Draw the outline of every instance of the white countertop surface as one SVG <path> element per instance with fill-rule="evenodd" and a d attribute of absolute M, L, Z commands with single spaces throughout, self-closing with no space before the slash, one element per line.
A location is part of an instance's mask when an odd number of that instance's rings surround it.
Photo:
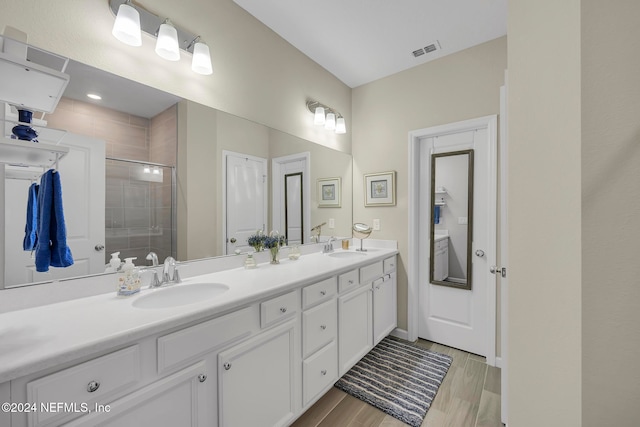
<path fill-rule="evenodd" d="M 137 295 L 126 298 L 117 298 L 114 292 L 4 313 L 0 315 L 0 383 L 132 342 L 161 331 L 217 316 L 251 304 L 261 300 L 388 257 L 398 253 L 397 249 L 369 248 L 366 256 L 350 258 L 335 258 L 319 253 L 305 254 L 298 260 L 281 259 L 279 266 L 262 263 L 255 269 L 236 268 L 184 279 L 182 284 L 169 286 L 186 286 L 191 283 L 214 282 L 229 286 L 229 290 L 213 299 L 183 306 L 152 309 L 136 308 L 131 304 L 139 297 L 152 292 L 162 292 L 164 288 L 153 290 L 144 289 Z"/>

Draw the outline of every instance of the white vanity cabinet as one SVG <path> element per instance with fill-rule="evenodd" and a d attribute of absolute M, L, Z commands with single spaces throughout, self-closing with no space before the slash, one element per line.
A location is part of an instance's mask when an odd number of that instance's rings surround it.
<path fill-rule="evenodd" d="M 341 293 L 338 299 L 338 326 L 339 376 L 343 375 L 373 347 L 373 314 L 371 281 L 361 285 L 358 280 L 355 286 L 346 287 L 345 294 Z M 347 281 L 354 277 L 353 272 L 339 276 L 339 280 L 344 277 Z M 356 278 L 358 270 L 354 270 Z"/>
<path fill-rule="evenodd" d="M 383 276 L 376 279 L 372 284 L 373 298 L 373 346 L 377 345 L 380 341 L 394 330 L 397 325 L 397 291 L 396 268 L 396 256 L 384 259 L 383 266 Z"/>
<path fill-rule="evenodd" d="M 298 377 L 299 361 L 297 347 L 298 321 L 295 319 L 250 339 L 219 354 L 218 359 L 219 391 L 219 426 L 278 426 L 287 425 L 294 417 L 297 411 Z"/>
<path fill-rule="evenodd" d="M 104 411 L 91 413 L 64 425 L 68 427 L 93 427 L 98 425 L 102 427 L 134 427 L 146 425 L 153 426 L 211 426 L 215 421 L 212 414 L 213 407 L 211 389 L 214 379 L 208 379 L 215 371 L 211 362 L 202 361 L 159 380 L 150 385 L 108 404 L 108 412 Z"/>
<path fill-rule="evenodd" d="M 439 281 L 443 281 L 448 278 L 449 270 L 449 257 L 448 253 L 449 243 L 449 237 L 444 237 L 435 241 L 434 248 L 434 280 Z"/>
<path fill-rule="evenodd" d="M 0 400 L 14 403 L 67 404 L 67 408 L 27 413 L 0 413 L 0 427 L 92 427 L 96 426 L 133 427 L 144 425 L 163 427 L 186 426 L 228 427 L 245 426 L 288 426 L 331 388 L 337 379 L 344 374 L 396 326 L 396 255 L 364 264 L 358 268 L 336 270 L 334 275 L 304 286 L 292 287 L 280 294 L 250 301 L 213 318 L 194 318 L 190 324 L 167 328 L 109 349 L 104 347 L 100 353 L 11 380 L 0 385 Z"/>
<path fill-rule="evenodd" d="M 303 360 L 302 367 L 303 382 L 302 389 L 302 408 L 306 409 L 322 396 L 333 384 L 338 378 L 338 348 L 337 344 L 338 328 L 337 301 L 337 285 L 335 276 L 304 288 L 303 287 L 302 338 L 302 356 Z"/>

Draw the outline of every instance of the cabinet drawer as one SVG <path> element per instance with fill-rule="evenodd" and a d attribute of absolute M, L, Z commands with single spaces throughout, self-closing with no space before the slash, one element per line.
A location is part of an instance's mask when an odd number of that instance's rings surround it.
<path fill-rule="evenodd" d="M 302 318 L 303 326 L 303 357 L 306 357 L 336 338 L 337 334 L 337 300 L 333 299 L 313 308 L 303 312 Z"/>
<path fill-rule="evenodd" d="M 342 293 L 358 286 L 359 285 L 358 274 L 358 270 L 354 270 L 343 274 L 338 277 L 338 281 L 339 293 Z"/>
<path fill-rule="evenodd" d="M 257 307 L 255 306 L 243 309 L 225 316 L 210 320 L 158 338 L 158 373 L 163 372 L 189 359 L 206 353 L 216 348 L 248 336 L 255 330 L 259 329 Z"/>
<path fill-rule="evenodd" d="M 336 280 L 335 276 L 330 278 L 306 287 L 302 291 L 302 304 L 304 310 L 320 302 L 328 299 L 335 295 L 337 291 Z"/>
<path fill-rule="evenodd" d="M 297 313 L 299 305 L 298 292 L 294 291 L 287 294 L 285 294 L 267 301 L 260 304 L 261 318 L 261 327 L 264 328 L 285 319 L 289 318 Z"/>
<path fill-rule="evenodd" d="M 135 385 L 140 380 L 140 364 L 139 347 L 135 345 L 92 360 L 27 383 L 27 398 L 29 402 L 36 403 L 40 408 L 40 403 L 62 402 L 79 407 L 84 403 L 105 402 L 108 397 L 118 392 Z M 29 426 L 37 426 L 69 414 L 64 412 L 56 412 L 37 411 L 29 413 Z"/>
<path fill-rule="evenodd" d="M 383 270 L 384 274 L 390 273 L 396 271 L 396 256 L 395 256 L 388 258 L 383 261 Z"/>
<path fill-rule="evenodd" d="M 337 380 L 337 349 L 335 340 L 321 350 L 303 362 L 303 407 L 305 407 L 318 397 L 327 387 Z"/>
<path fill-rule="evenodd" d="M 380 261 L 373 264 L 360 268 L 360 283 L 364 283 L 369 282 L 379 277 L 383 274 L 383 263 L 384 262 Z"/>

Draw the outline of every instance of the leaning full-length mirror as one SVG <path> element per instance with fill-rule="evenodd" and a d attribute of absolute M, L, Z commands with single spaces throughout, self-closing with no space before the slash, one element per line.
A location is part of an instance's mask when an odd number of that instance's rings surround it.
<path fill-rule="evenodd" d="M 431 207 L 432 217 L 430 233 L 430 283 L 470 290 L 472 286 L 472 260 L 471 256 L 473 216 L 473 149 L 452 152 L 433 154 L 431 158 Z"/>

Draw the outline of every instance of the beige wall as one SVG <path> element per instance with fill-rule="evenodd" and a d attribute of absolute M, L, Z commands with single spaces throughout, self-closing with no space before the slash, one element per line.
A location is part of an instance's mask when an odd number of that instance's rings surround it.
<path fill-rule="evenodd" d="M 183 53 L 180 61 L 176 63 L 163 60 L 154 53 L 155 38 L 143 34 L 143 47 L 135 48 L 122 44 L 111 35 L 114 18 L 106 0 L 63 0 L 49 1 L 26 0 L 22 1 L 3 1 L 0 5 L 0 30 L 9 25 L 27 33 L 31 44 L 71 58 L 81 62 L 238 116 L 243 117 L 315 142 L 347 152 L 351 151 L 351 89 L 281 38 L 230 0 L 185 0 L 178 2 L 171 0 L 138 0 L 137 4 L 160 16 L 169 16 L 175 24 L 202 36 L 211 49 L 214 72 L 212 76 L 203 76 L 193 73 L 190 68 L 190 55 Z M 312 126 L 313 115 L 306 110 L 305 101 L 309 96 L 340 111 L 347 121 L 347 135 L 337 135 Z"/>
<path fill-rule="evenodd" d="M 640 2 L 633 0 L 615 2 L 615 6 L 596 0 L 583 0 L 581 4 L 582 68 L 582 346 L 582 418 L 584 427 L 615 426 L 636 427 L 640 422 L 640 338 L 640 261 L 640 56 Z"/>
<path fill-rule="evenodd" d="M 372 232 L 371 238 L 388 239 L 397 239 L 400 253 L 400 267 L 398 273 L 398 323 L 400 328 L 407 329 L 407 274 L 408 240 L 408 132 L 414 130 L 499 113 L 499 88 L 504 82 L 504 72 L 507 66 L 507 42 L 503 37 L 359 87 L 353 90 L 354 127 L 353 132 L 354 179 L 354 222 L 372 223 L 373 218 L 381 219 L 381 230 Z M 397 170 L 397 205 L 393 207 L 364 207 L 363 174 Z"/>
<path fill-rule="evenodd" d="M 581 426 L 581 420 L 581 197 L 580 39 L 580 0 L 554 1 L 511 0 L 509 4 L 508 37 L 509 98 L 508 104 L 509 158 L 508 182 L 509 248 L 508 367 L 509 425 L 521 427 L 558 426 Z"/>

